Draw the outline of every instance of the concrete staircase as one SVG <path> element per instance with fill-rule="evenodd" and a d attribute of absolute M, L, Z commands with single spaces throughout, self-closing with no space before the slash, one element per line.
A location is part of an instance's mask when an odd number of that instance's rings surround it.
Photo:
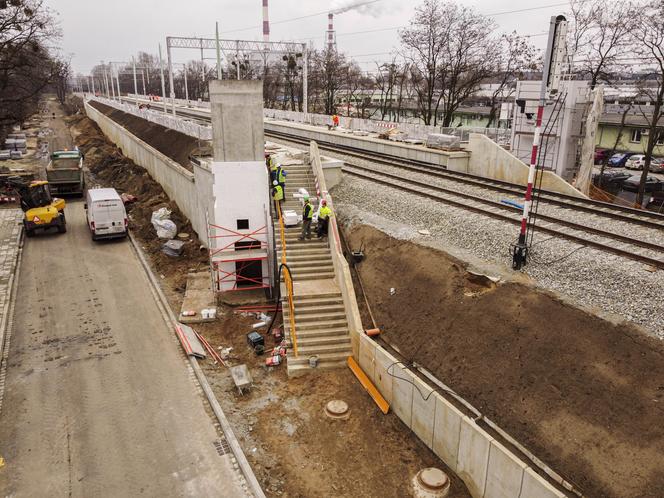
<path fill-rule="evenodd" d="M 345 365 L 348 356 L 352 355 L 347 319 L 342 297 L 334 278 L 335 274 L 328 241 L 317 239 L 314 232 L 311 239 L 300 241 L 301 226 L 286 228 L 286 262 L 292 273 L 295 294 L 294 301 L 298 357 L 295 357 L 292 347 L 288 349 L 287 364 L 289 376 L 310 371 L 309 360 L 313 355 L 318 357 L 318 369 L 337 368 Z M 282 209 L 295 211 L 301 214 L 302 206 L 299 199 L 294 199 L 292 194 L 305 187 L 313 199 L 316 195 L 313 173 L 309 165 L 284 166 L 287 173 L 286 179 L 285 200 Z M 290 343 L 290 317 L 285 289 L 282 285 L 282 299 L 285 334 Z M 281 262 L 281 245 L 277 225 L 277 260 Z"/>

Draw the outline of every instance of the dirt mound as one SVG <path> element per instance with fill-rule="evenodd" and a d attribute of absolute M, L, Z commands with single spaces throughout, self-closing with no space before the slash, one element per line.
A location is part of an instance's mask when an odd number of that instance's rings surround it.
<path fill-rule="evenodd" d="M 664 411 L 664 345 L 630 325 L 614 325 L 564 303 L 550 295 L 529 287 L 512 283 L 498 285 L 467 272 L 462 265 L 438 251 L 393 238 L 374 229 L 364 226 L 353 228 L 347 236 L 351 247 L 365 246 L 366 259 L 358 266 L 372 309 L 387 342 L 395 345 L 408 358 L 426 367 L 553 468 L 574 482 L 588 496 L 617 497 L 629 496 L 660 497 L 664 486 L 664 427 L 661 422 Z"/>
<path fill-rule="evenodd" d="M 127 205 L 132 233 L 137 237 L 152 259 L 155 271 L 171 279 L 173 288 L 180 292 L 184 292 L 187 270 L 205 268 L 208 263 L 206 251 L 200 249 L 200 243 L 188 220 L 181 212 L 177 205 L 169 199 L 160 185 L 150 177 L 146 170 L 123 155 L 120 150 L 106 138 L 94 122 L 80 113 L 68 118 L 75 142 L 85 155 L 85 162 L 89 171 L 88 186 L 113 187 L 121 193 L 126 193 L 136 196 L 139 201 Z M 178 231 L 190 234 L 191 238 L 185 245 L 184 254 L 178 258 L 171 258 L 161 253 L 161 246 L 165 241 L 157 238 L 156 233 L 151 223 L 152 212 L 162 207 L 166 207 L 172 212 L 171 217 L 178 227 Z"/>
<path fill-rule="evenodd" d="M 98 110 L 124 127 L 137 137 L 146 142 L 159 151 L 189 170 L 192 170 L 189 159 L 189 156 L 205 143 L 194 138 L 179 132 L 145 120 L 136 116 L 120 111 L 96 101 L 91 101 L 90 104 Z"/>

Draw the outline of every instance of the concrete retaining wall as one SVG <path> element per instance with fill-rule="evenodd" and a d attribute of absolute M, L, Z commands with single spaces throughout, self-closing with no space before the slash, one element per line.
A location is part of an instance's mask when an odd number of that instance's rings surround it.
<path fill-rule="evenodd" d="M 471 133 L 469 143 L 466 149 L 470 151 L 471 155 L 466 168 L 455 169 L 448 166 L 449 169 L 493 179 L 510 182 L 522 185 L 527 185 L 529 166 L 485 136 Z M 552 191 L 585 198 L 583 194 L 559 176 L 550 171 L 544 171 L 542 181 L 542 188 Z"/>
<path fill-rule="evenodd" d="M 463 479 L 473 497 L 492 498 L 560 498 L 568 496 L 548 482 L 445 398 L 430 388 L 394 357 L 365 334 L 359 333 L 355 340 L 360 345 L 356 358 L 363 370 L 390 404 L 393 411 L 450 469 Z"/>
<path fill-rule="evenodd" d="M 273 121 L 266 120 L 264 124 L 266 133 L 271 131 L 294 134 L 310 140 L 327 142 L 344 146 L 356 147 L 378 153 L 410 159 L 428 162 L 457 170 L 467 168 L 469 153 L 464 151 L 458 152 L 448 152 L 426 148 L 426 147 L 388 141 L 371 137 L 358 136 L 349 134 L 345 134 L 338 131 L 328 131 L 324 129 L 302 124 Z"/>
<path fill-rule="evenodd" d="M 205 212 L 212 212 L 212 194 L 210 186 L 212 182 L 212 176 L 210 170 L 204 166 L 194 166 L 194 172 L 189 171 L 128 131 L 123 127 L 85 102 L 86 115 L 96 122 L 105 135 L 122 150 L 123 154 L 147 170 L 151 177 L 160 184 L 169 198 L 174 201 L 182 212 L 190 221 L 194 230 L 203 244 L 207 245 L 207 226 L 205 216 Z"/>

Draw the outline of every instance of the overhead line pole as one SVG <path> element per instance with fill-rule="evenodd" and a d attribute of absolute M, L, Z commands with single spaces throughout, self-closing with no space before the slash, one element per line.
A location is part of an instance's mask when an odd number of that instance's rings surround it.
<path fill-rule="evenodd" d="M 165 88 L 164 74 L 162 54 L 161 48 L 161 44 L 159 44 L 159 58 L 160 74 L 161 80 L 162 102 L 162 107 L 165 114 L 169 113 L 168 112 L 166 103 Z"/>
<path fill-rule="evenodd" d="M 217 79 L 220 80 L 222 79 L 221 58 L 221 51 L 219 35 L 219 24 L 220 23 L 216 22 L 216 30 L 215 35 L 216 47 L 217 69 Z"/>
<path fill-rule="evenodd" d="M 171 54 L 171 46 L 167 36 L 167 63 L 168 67 L 169 87 L 169 92 L 171 101 L 172 113 L 173 116 L 176 116 L 175 95 L 174 87 L 173 68 L 173 64 Z"/>

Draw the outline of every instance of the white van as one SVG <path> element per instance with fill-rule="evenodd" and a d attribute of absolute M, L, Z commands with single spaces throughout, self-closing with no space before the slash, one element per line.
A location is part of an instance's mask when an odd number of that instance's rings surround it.
<path fill-rule="evenodd" d="M 97 189 L 89 189 L 87 192 L 85 208 L 88 226 L 91 232 L 92 240 L 96 240 L 104 238 L 108 238 L 127 237 L 127 232 L 128 220 L 124 204 L 120 196 L 114 188 L 99 188 Z"/>

